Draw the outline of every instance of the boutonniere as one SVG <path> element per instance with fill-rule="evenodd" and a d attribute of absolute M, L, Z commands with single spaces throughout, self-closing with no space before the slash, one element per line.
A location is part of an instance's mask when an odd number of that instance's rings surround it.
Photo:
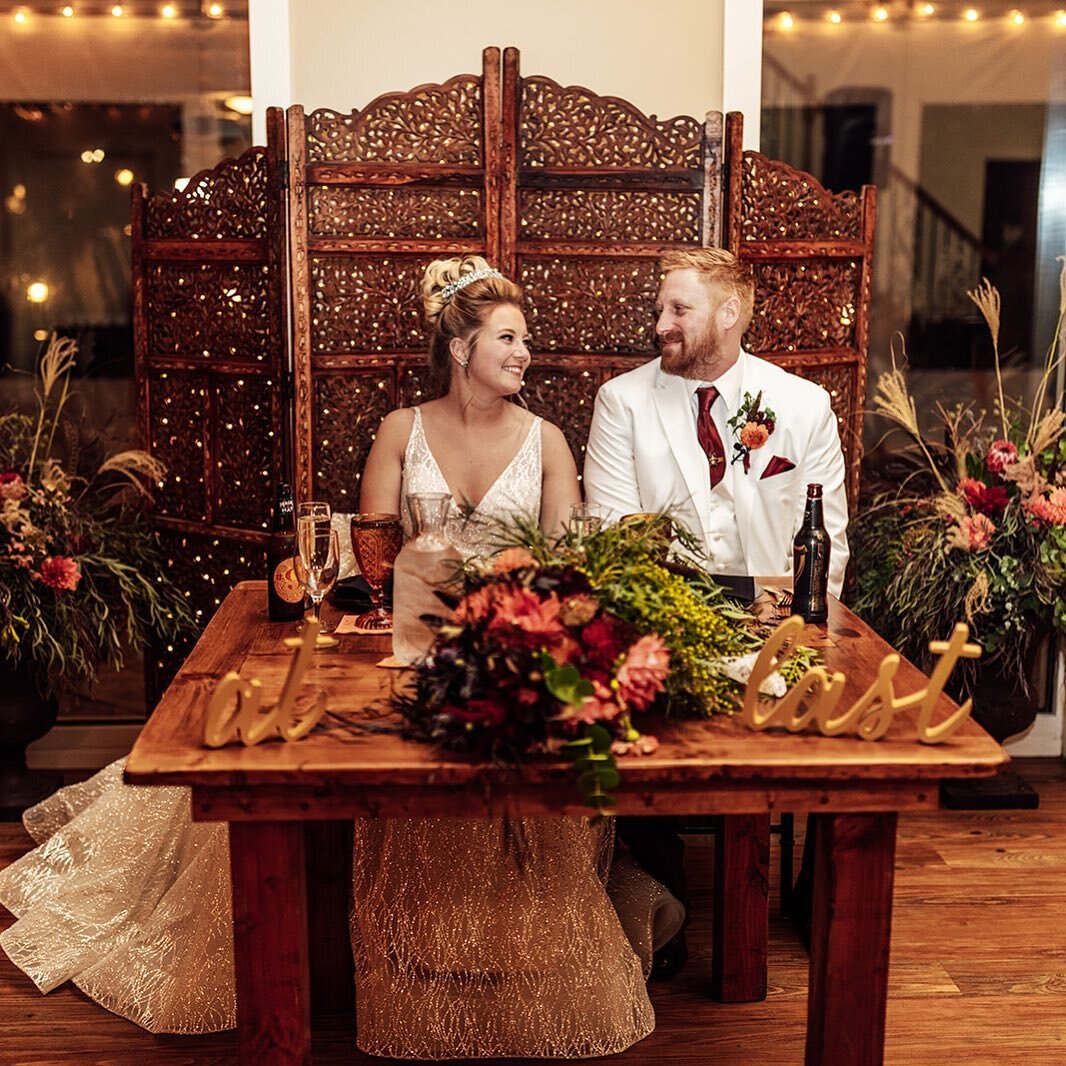
<path fill-rule="evenodd" d="M 774 430 L 776 416 L 770 408 L 760 408 L 762 394 L 761 390 L 753 399 L 750 393 L 745 392 L 740 408 L 737 412 L 727 423 L 736 439 L 734 445 L 734 453 L 730 463 L 742 460 L 745 474 L 750 471 L 750 453 L 763 447 Z"/>

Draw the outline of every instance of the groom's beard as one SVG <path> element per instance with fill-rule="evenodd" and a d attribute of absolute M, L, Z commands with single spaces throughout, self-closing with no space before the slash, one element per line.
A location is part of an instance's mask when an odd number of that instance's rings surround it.
<path fill-rule="evenodd" d="M 672 331 L 656 338 L 661 354 L 661 369 L 665 372 L 684 378 L 700 379 L 704 376 L 701 371 L 705 368 L 714 366 L 721 354 L 721 336 L 715 332 L 715 324 L 712 320 L 707 326 L 703 333 L 688 340 L 678 331 Z M 672 343 L 679 345 L 668 353 L 665 346 Z"/>

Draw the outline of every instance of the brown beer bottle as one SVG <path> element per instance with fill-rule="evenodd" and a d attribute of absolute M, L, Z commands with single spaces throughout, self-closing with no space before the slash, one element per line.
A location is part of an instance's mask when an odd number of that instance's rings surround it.
<path fill-rule="evenodd" d="M 793 591 L 792 610 L 808 622 L 819 623 L 827 621 L 828 612 L 828 576 L 831 545 L 829 536 L 824 526 L 822 484 L 813 483 L 808 485 L 803 523 L 794 540 L 793 553 Z"/>
<path fill-rule="evenodd" d="M 294 505 L 290 484 L 282 482 L 277 487 L 273 516 L 273 527 L 268 548 L 267 584 L 269 618 L 274 621 L 294 621 L 303 615 L 304 589 L 297 579 L 293 559 L 296 550 L 294 530 Z"/>

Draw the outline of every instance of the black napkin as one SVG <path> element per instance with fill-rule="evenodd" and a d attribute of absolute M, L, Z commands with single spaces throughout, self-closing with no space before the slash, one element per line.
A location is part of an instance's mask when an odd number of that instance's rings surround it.
<path fill-rule="evenodd" d="M 331 601 L 338 610 L 349 612 L 362 612 L 368 610 L 372 607 L 369 586 L 362 575 L 357 575 L 337 582 L 331 594 Z M 392 590 L 390 580 L 385 587 L 385 606 L 391 607 Z"/>

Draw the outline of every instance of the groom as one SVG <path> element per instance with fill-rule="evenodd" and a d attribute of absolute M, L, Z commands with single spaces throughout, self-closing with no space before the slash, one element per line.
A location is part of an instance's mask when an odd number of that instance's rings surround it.
<path fill-rule="evenodd" d="M 829 591 L 839 597 L 847 564 L 845 468 L 836 422 L 826 391 L 742 350 L 741 339 L 753 314 L 754 280 L 750 270 L 726 249 L 702 248 L 668 252 L 659 263 L 664 277 L 658 294 L 656 336 L 661 356 L 604 384 L 598 392 L 587 447 L 584 476 L 586 498 L 615 520 L 629 513 L 669 512 L 702 542 L 712 572 L 773 576 L 791 573 L 793 539 L 802 522 L 808 482 L 823 485 L 824 522 L 831 539 Z M 623 818 L 618 830 L 638 860 L 688 907 L 680 837 L 660 820 Z M 652 976 L 668 977 L 682 966 L 687 956 L 683 933 L 656 954 Z"/>

